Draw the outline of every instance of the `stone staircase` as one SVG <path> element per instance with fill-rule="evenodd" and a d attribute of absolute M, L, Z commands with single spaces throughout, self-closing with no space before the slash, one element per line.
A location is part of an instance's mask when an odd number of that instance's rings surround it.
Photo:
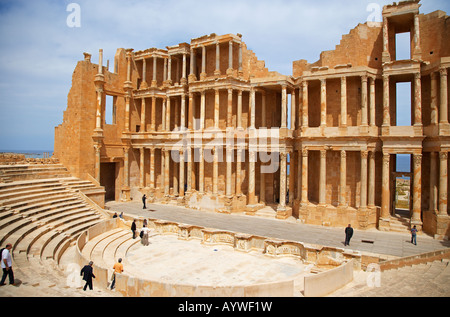
<path fill-rule="evenodd" d="M 8 243 L 12 244 L 13 269 L 18 287 L 8 285 L 0 287 L 0 296 L 43 296 L 84 296 L 79 290 L 67 286 L 66 275 L 59 265 L 62 258 L 66 251 L 72 247 L 79 234 L 90 227 L 107 219 L 106 215 L 94 208 L 79 194 L 78 190 L 96 190 L 97 186 L 70 176 L 67 170 L 58 164 L 52 165 L 4 165 L 0 166 L 1 177 L 0 181 L 0 244 L 3 248 Z M 97 295 L 102 296 L 97 292 L 90 295 Z"/>
<path fill-rule="evenodd" d="M 356 273 L 354 277 L 354 281 L 329 296 L 336 297 L 450 297 L 450 259 L 443 259 L 441 260 L 383 271 L 378 273 L 380 278 L 378 284 L 374 282 L 375 272 L 367 272 L 361 271 Z"/>

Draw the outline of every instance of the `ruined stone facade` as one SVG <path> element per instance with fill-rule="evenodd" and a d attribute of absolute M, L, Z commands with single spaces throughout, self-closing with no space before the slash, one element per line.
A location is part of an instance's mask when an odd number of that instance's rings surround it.
<path fill-rule="evenodd" d="M 294 61 L 292 76 L 268 71 L 252 51 L 248 50 L 240 35 L 207 35 L 163 49 L 153 48 L 141 51 L 117 49 L 112 73 L 103 65 L 101 49 L 98 64 L 92 63 L 90 53 L 76 65 L 63 123 L 55 128 L 55 156 L 78 178 L 95 178 L 106 190 L 108 200 L 140 200 L 143 192 L 154 202 L 173 203 L 194 208 L 226 212 L 265 213 L 283 219 L 291 216 L 309 224 L 345 226 L 349 223 L 359 229 L 372 228 L 391 230 L 393 224 L 397 154 L 411 154 L 411 188 L 410 223 L 437 237 L 449 236 L 448 185 L 448 152 L 450 148 L 450 127 L 448 119 L 448 69 L 450 65 L 450 19 L 444 12 L 438 11 L 425 15 L 419 13 L 420 1 L 407 1 L 383 7 L 383 23 L 362 23 L 344 36 L 335 50 L 323 52 L 319 61 L 311 64 L 303 60 Z M 411 83 L 411 126 L 397 126 L 396 85 L 400 82 Z M 396 33 L 411 33 L 410 59 L 396 60 Z"/>

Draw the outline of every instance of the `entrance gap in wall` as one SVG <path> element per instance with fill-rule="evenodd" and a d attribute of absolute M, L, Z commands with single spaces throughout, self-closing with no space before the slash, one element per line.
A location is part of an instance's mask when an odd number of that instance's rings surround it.
<path fill-rule="evenodd" d="M 105 202 L 109 201 L 113 201 L 115 200 L 116 176 L 116 163 L 101 163 L 100 168 L 100 185 L 105 187 Z"/>
<path fill-rule="evenodd" d="M 411 154 L 397 154 L 396 157 L 395 182 L 394 187 L 395 185 L 394 210 L 395 216 L 402 218 L 410 218 L 412 206 L 412 184 L 411 159 Z"/>

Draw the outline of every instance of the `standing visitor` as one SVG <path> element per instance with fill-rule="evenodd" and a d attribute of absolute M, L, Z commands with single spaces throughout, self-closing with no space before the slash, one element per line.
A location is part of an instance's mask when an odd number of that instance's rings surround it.
<path fill-rule="evenodd" d="M 131 230 L 133 234 L 133 239 L 137 238 L 136 237 L 136 220 L 134 219 L 132 224 L 131 225 Z"/>
<path fill-rule="evenodd" d="M 146 200 L 147 198 L 145 193 L 142 198 L 143 205 L 143 209 L 146 209 Z"/>
<path fill-rule="evenodd" d="M 148 246 L 149 245 L 149 241 L 148 241 L 150 229 L 149 229 L 145 224 L 141 230 L 141 242 L 144 246 Z"/>
<path fill-rule="evenodd" d="M 345 241 L 344 246 L 349 245 L 350 245 L 350 239 L 352 238 L 353 232 L 353 227 L 352 229 L 351 224 L 348 224 L 348 227 L 346 227 L 345 232 Z"/>
<path fill-rule="evenodd" d="M 412 244 L 417 245 L 416 238 L 417 233 L 418 231 L 416 227 L 416 226 L 415 224 L 411 230 L 411 243 L 414 243 Z"/>

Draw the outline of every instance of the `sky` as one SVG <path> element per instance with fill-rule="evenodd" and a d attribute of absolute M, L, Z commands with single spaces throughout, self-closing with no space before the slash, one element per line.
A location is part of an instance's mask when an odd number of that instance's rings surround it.
<path fill-rule="evenodd" d="M 39 150 L 52 151 L 54 143 L 54 127 L 62 123 L 63 113 L 67 106 L 67 98 L 71 85 L 72 74 L 78 61 L 83 59 L 83 51 L 92 54 L 92 62 L 97 63 L 99 48 L 104 50 L 104 66 L 108 59 L 112 67 L 116 48 L 132 48 L 136 51 L 153 47 L 166 48 L 208 34 L 242 34 L 247 47 L 254 51 L 259 60 L 264 60 L 267 68 L 285 75 L 292 75 L 292 61 L 303 59 L 311 63 L 318 60 L 321 52 L 334 49 L 344 35 L 359 24 L 368 21 L 381 21 L 381 11 L 383 6 L 394 1 L 360 0 L 226 0 L 69 0 L 0 0 L 0 150 Z M 421 14 L 440 10 L 450 13 L 450 0 L 422 0 Z"/>

